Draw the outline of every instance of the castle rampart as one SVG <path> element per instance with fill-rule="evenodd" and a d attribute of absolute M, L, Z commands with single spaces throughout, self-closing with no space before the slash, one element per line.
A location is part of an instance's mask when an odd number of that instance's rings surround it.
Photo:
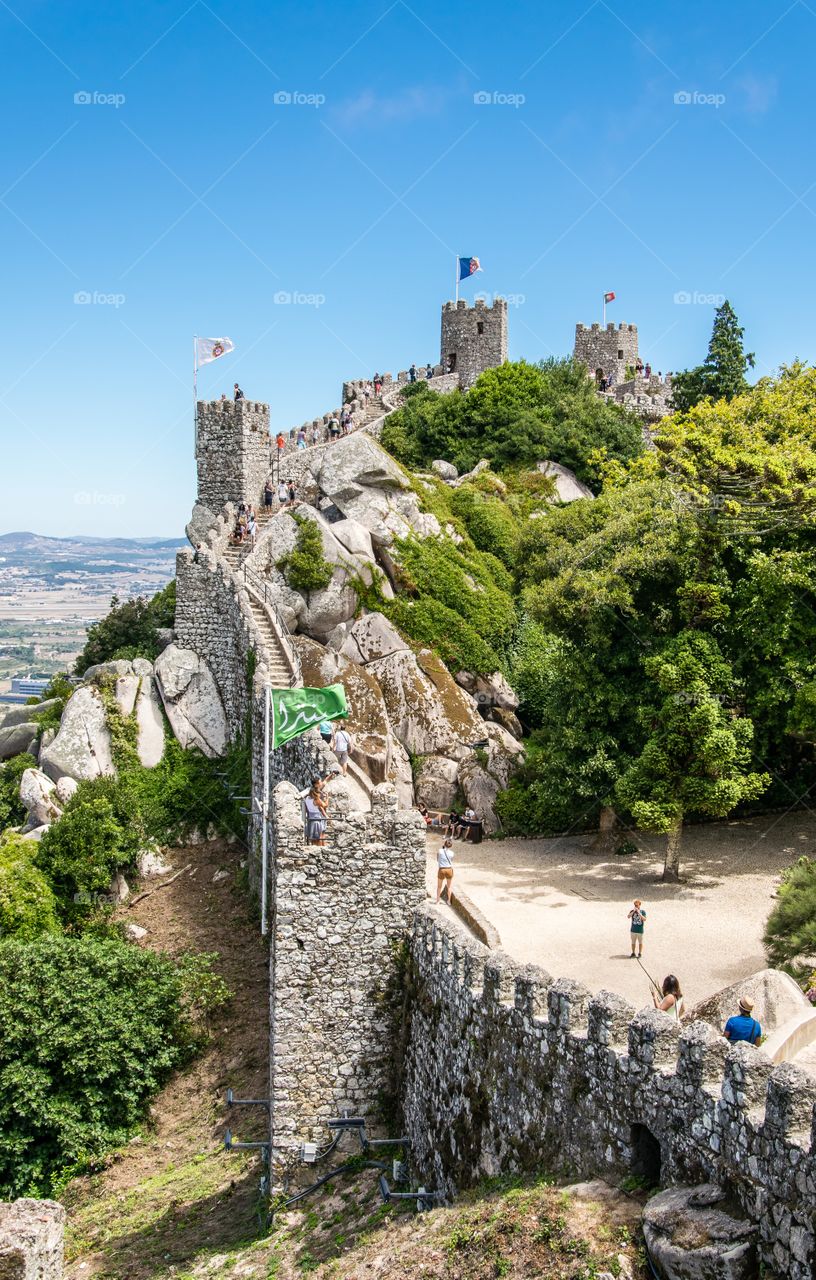
<path fill-rule="evenodd" d="M 272 1149 L 277 1174 L 292 1161 L 302 1141 L 327 1139 L 326 1120 L 345 1111 L 365 1115 L 373 1113 L 388 1082 L 391 1042 L 388 1013 L 383 997 L 393 971 L 393 949 L 425 894 L 425 826 L 418 812 L 398 810 L 394 788 L 384 783 L 373 790 L 371 814 L 350 813 L 348 795 L 342 778 L 328 785 L 330 819 L 325 847 L 305 845 L 300 799 L 289 781 L 277 785 L 273 798 L 274 859 L 270 990 Z"/>
<path fill-rule="evenodd" d="M 814 1110 L 816 1079 L 790 1063 L 775 1067 L 762 1051 L 743 1044 L 730 1045 L 705 1022 L 679 1027 L 668 1015 L 652 1010 L 638 1012 L 622 997 L 602 991 L 593 996 L 580 982 L 554 979 L 536 966 L 524 967 L 468 938 L 427 906 L 416 914 L 413 938 L 412 1024 L 404 1077 L 404 1116 L 421 1176 L 455 1191 L 486 1175 L 551 1167 L 571 1177 L 641 1173 L 671 1184 L 716 1181 L 734 1193 L 750 1219 L 758 1224 L 761 1256 L 769 1274 L 792 1280 L 813 1280 L 816 1179 Z"/>

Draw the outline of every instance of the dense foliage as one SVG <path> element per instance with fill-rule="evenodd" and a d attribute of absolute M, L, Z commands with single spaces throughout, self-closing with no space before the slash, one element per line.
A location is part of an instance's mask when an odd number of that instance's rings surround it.
<path fill-rule="evenodd" d="M 19 792 L 21 776 L 27 768 L 36 767 L 37 761 L 33 756 L 27 753 L 21 753 L 0 765 L 0 833 L 6 827 L 20 824 L 27 818 L 27 812 L 20 801 Z"/>
<path fill-rule="evenodd" d="M 59 930 L 55 895 L 47 878 L 35 864 L 36 842 L 7 831 L 0 839 L 0 938 L 14 937 L 22 941 L 28 941 Z"/>
<path fill-rule="evenodd" d="M 122 602 L 115 595 L 111 600 L 111 609 L 107 615 L 89 628 L 86 643 L 75 664 L 75 672 L 81 676 L 90 666 L 118 658 L 131 659 L 135 657 L 155 658 L 160 650 L 158 629 L 172 627 L 175 615 L 175 579 L 150 599 L 135 597 Z"/>
<path fill-rule="evenodd" d="M 125 1141 L 141 1118 L 147 1101 L 194 1049 L 198 1034 L 189 977 L 200 986 L 212 958 L 199 958 L 192 970 L 173 964 L 169 958 L 115 940 L 56 936 L 27 943 L 11 940 L 0 941 L 0 1186 L 4 1197 L 52 1195 L 69 1173 L 88 1167 L 109 1148 Z M 227 992 L 217 980 L 206 988 L 210 1008 L 224 1002 Z"/>
<path fill-rule="evenodd" d="M 786 873 L 778 890 L 776 903 L 767 921 L 764 940 L 769 963 L 774 967 L 789 966 L 796 969 L 804 969 L 808 972 L 816 967 L 813 960 L 816 955 L 816 861 L 803 856 Z"/>
<path fill-rule="evenodd" d="M 575 471 L 580 479 L 595 489 L 600 485 L 602 458 L 628 461 L 642 452 L 641 422 L 622 408 L 598 397 L 584 367 L 569 360 L 548 359 L 537 364 L 511 361 L 482 373 L 468 393 L 439 394 L 422 385 L 385 424 L 381 438 L 383 445 L 406 465 L 419 470 L 438 458 L 452 462 L 463 472 L 470 470 L 483 457 L 497 470 L 531 467 L 544 460 L 555 461 Z"/>
<path fill-rule="evenodd" d="M 276 566 L 284 575 L 288 586 L 308 597 L 311 592 L 325 589 L 331 580 L 334 566 L 324 558 L 321 532 L 314 521 L 300 514 L 293 513 L 292 518 L 298 526 L 294 548 L 278 561 Z"/>
<path fill-rule="evenodd" d="M 550 832 L 594 824 L 601 807 L 613 805 L 630 820 L 669 834 L 669 864 L 684 817 L 711 817 L 750 802 L 793 804 L 812 787 L 816 733 L 816 371 L 795 366 L 732 400 L 706 401 L 661 423 L 654 453 L 624 466 L 606 465 L 604 489 L 594 503 L 579 502 L 528 521 L 519 538 L 516 571 L 523 620 L 510 653 L 510 674 L 522 697 L 521 715 L 537 731 L 526 771 L 499 801 L 504 817 L 513 829 Z"/>
<path fill-rule="evenodd" d="M 743 344 L 744 332 L 730 303 L 726 300 L 716 310 L 712 334 L 706 359 L 702 365 L 675 375 L 672 392 L 673 405 L 676 410 L 685 412 L 707 398 L 728 400 L 749 390 L 745 372 L 754 365 L 754 354 L 744 352 Z"/>

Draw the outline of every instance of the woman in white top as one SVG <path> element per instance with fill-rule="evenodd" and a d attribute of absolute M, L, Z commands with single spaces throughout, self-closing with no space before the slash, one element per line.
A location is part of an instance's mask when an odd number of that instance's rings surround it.
<path fill-rule="evenodd" d="M 447 900 L 449 905 L 451 904 L 454 850 L 450 838 L 446 838 L 440 846 L 437 855 L 438 867 L 437 890 L 436 903 L 439 903 L 443 889 L 447 886 Z"/>
<path fill-rule="evenodd" d="M 677 976 L 669 975 L 664 980 L 662 986 L 662 999 L 658 1000 L 658 996 L 653 993 L 653 1001 L 655 1008 L 670 1013 L 678 1022 L 682 1016 L 684 999 Z"/>

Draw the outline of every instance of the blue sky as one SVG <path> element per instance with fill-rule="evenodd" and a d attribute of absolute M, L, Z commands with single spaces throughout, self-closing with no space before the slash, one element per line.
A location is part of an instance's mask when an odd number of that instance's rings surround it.
<path fill-rule="evenodd" d="M 245 0 L 219 7 L 204 0 L 152 0 L 112 5 L 101 0 L 2 0 L 4 161 L 0 190 L 5 316 L 0 372 L 3 474 L 0 531 L 174 536 L 182 534 L 193 497 L 191 335 L 231 336 L 237 351 L 200 374 L 200 395 L 216 396 L 238 379 L 249 397 L 270 401 L 273 426 L 289 427 L 338 404 L 342 379 L 438 358 L 439 305 L 452 294 L 454 254 L 478 254 L 485 270 L 462 290 L 510 295 L 510 356 L 532 358 L 570 351 L 575 323 L 597 321 L 604 289 L 618 293 L 607 318 L 639 324 L 642 355 L 664 371 L 700 361 L 712 321 L 711 295 L 727 294 L 736 308 L 762 374 L 797 356 L 812 362 L 816 186 L 811 170 L 816 2 L 664 5 L 600 0 L 552 5 L 373 0 L 284 6 Z"/>

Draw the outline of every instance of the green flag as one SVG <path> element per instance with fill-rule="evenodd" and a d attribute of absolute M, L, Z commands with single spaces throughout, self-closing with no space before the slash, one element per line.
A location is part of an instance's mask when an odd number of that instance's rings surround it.
<path fill-rule="evenodd" d="M 322 721 L 348 717 L 348 711 L 344 687 L 338 683 L 321 688 L 306 688 L 274 689 L 270 690 L 272 717 L 272 749 L 276 749 L 285 743 L 299 736 Z"/>

